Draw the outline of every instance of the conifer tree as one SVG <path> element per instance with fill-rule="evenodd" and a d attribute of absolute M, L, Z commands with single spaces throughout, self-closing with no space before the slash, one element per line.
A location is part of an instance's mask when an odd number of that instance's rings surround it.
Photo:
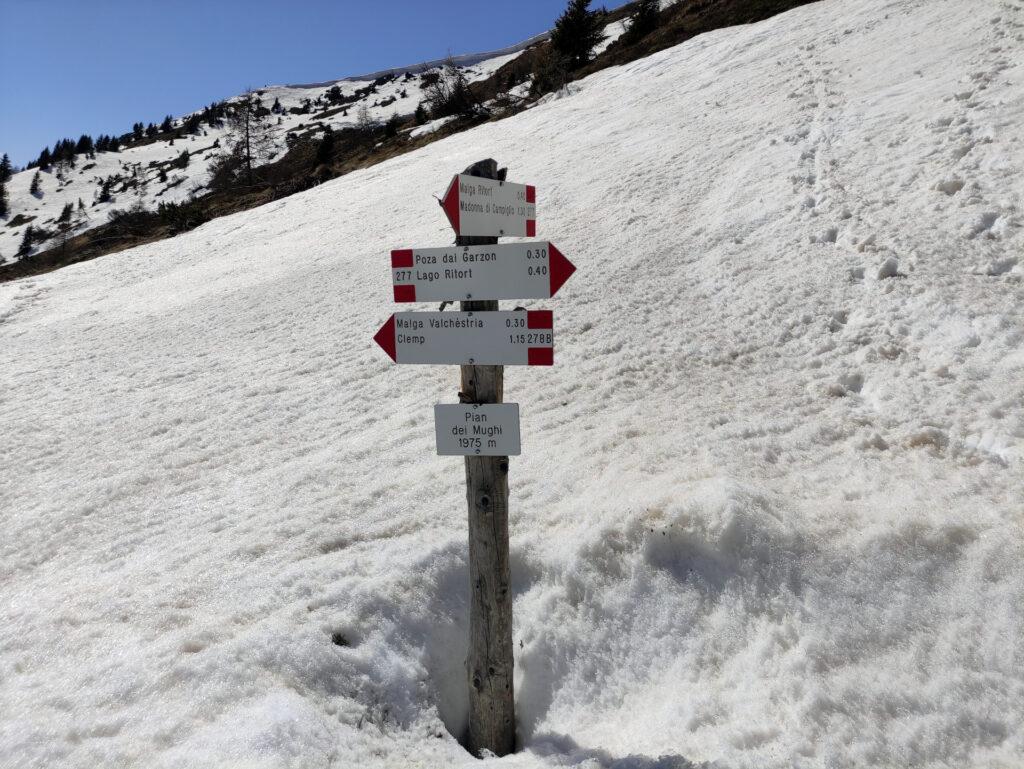
<path fill-rule="evenodd" d="M 71 234 L 78 224 L 73 220 L 74 208 L 72 203 L 67 203 L 63 208 L 61 213 L 57 220 L 57 231 L 59 235 L 62 253 L 66 250 L 66 246 Z"/>
<path fill-rule="evenodd" d="M 36 171 L 31 181 L 29 191 L 33 196 L 41 196 L 41 189 L 40 185 L 41 179 L 39 171 Z"/>
<path fill-rule="evenodd" d="M 12 175 L 12 167 L 8 155 L 5 153 L 0 160 L 0 184 L 9 181 Z"/>
<path fill-rule="evenodd" d="M 567 8 L 556 22 L 550 38 L 552 48 L 564 58 L 571 69 L 576 69 L 587 63 L 590 59 L 593 48 L 604 38 L 600 25 L 599 13 L 589 10 L 591 0 L 569 0 Z"/>
<path fill-rule="evenodd" d="M 316 165 L 328 165 L 332 161 L 335 142 L 335 137 L 334 132 L 329 124 L 325 128 L 324 133 L 317 147 L 316 156 Z"/>
<path fill-rule="evenodd" d="M 160 132 L 169 132 L 173 127 L 173 119 L 171 115 L 167 115 L 164 119 L 160 126 Z"/>
<path fill-rule="evenodd" d="M 5 218 L 9 215 L 9 210 L 6 186 L 6 182 L 0 179 L 0 218 Z"/>
<path fill-rule="evenodd" d="M 622 38 L 624 44 L 631 45 L 639 41 L 658 26 L 660 13 L 660 5 L 659 0 L 639 0 L 638 4 L 627 29 Z"/>
<path fill-rule="evenodd" d="M 426 123 L 428 118 L 427 112 L 422 102 L 417 105 L 414 116 L 414 119 L 417 125 L 422 125 Z"/>
<path fill-rule="evenodd" d="M 74 147 L 73 154 L 83 154 L 87 155 L 91 154 L 94 148 L 94 142 L 90 136 L 83 134 L 80 137 Z"/>
<path fill-rule="evenodd" d="M 268 157 L 273 148 L 273 139 L 271 133 L 271 127 L 267 118 L 270 113 L 262 105 L 258 95 L 250 89 L 245 92 L 234 105 L 228 117 L 231 152 L 244 168 L 247 182 L 252 187 L 255 182 L 255 167 Z"/>
<path fill-rule="evenodd" d="M 22 257 L 27 257 L 31 252 L 33 245 L 34 233 L 31 224 L 29 224 L 25 231 L 19 248 L 16 253 L 17 256 Z"/>

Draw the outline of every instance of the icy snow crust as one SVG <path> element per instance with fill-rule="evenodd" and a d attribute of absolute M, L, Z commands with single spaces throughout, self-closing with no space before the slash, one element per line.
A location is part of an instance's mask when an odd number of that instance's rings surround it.
<path fill-rule="evenodd" d="M 1018 766 L 1024 753 L 1024 482 L 1024 337 L 1020 210 L 1024 181 L 1024 9 L 1019 2 L 858 1 L 815 4 L 750 27 L 727 29 L 584 80 L 576 94 L 178 237 L 0 287 L 0 526 L 0 767 L 46 767 L 677 767 L 706 760 L 725 767 Z M 392 365 L 370 339 L 391 310 L 387 249 L 451 242 L 435 201 L 453 172 L 491 155 L 538 189 L 539 226 L 581 269 L 549 305 L 556 313 L 557 366 L 507 371 L 506 398 L 522 404 L 524 454 L 510 463 L 519 755 L 478 765 L 447 734 L 463 725 L 467 585 L 464 478 L 460 461 L 433 456 L 431 405 L 456 400 L 456 369 Z"/>

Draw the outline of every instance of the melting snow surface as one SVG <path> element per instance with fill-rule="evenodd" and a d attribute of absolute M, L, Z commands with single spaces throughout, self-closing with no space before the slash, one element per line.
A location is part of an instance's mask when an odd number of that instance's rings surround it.
<path fill-rule="evenodd" d="M 1018 766 L 1024 753 L 1024 343 L 1021 206 L 1024 195 L 1024 9 L 1018 1 L 855 0 L 814 4 L 758 24 L 720 31 L 582 81 L 576 93 L 252 211 L 219 219 L 181 236 L 0 287 L 0 767 L 393 767 L 482 766 L 653 769 L 713 761 L 722 767 Z M 555 311 L 556 367 L 507 370 L 506 399 L 522 404 L 523 454 L 510 463 L 519 754 L 478 764 L 447 734 L 465 725 L 466 518 L 462 463 L 433 455 L 432 404 L 456 400 L 456 369 L 392 365 L 370 339 L 390 311 L 389 248 L 447 244 L 452 237 L 434 200 L 457 170 L 491 155 L 538 189 L 539 229 L 580 267 L 550 306 Z"/>

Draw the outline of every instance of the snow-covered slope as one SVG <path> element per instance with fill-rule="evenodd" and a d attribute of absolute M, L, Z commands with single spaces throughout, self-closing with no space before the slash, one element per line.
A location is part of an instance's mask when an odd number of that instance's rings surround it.
<path fill-rule="evenodd" d="M 27 224 L 55 232 L 54 223 L 68 202 L 76 208 L 76 234 L 107 222 L 110 211 L 139 205 L 152 211 L 162 202 L 181 202 L 207 192 L 211 162 L 230 145 L 227 126 L 203 124 L 201 134 L 125 148 L 117 152 L 98 152 L 92 158 L 79 154 L 74 168 L 60 170 L 55 166 L 41 172 L 40 195 L 30 194 L 31 181 L 38 169 L 29 169 L 13 175 L 8 185 L 10 212 L 7 220 L 0 220 L 0 264 L 14 262 Z M 270 116 L 274 147 L 268 161 L 278 158 L 287 150 L 286 137 L 291 132 L 320 135 L 329 124 L 335 130 L 356 125 L 362 106 L 371 121 L 383 123 L 393 115 L 410 115 L 425 98 L 424 75 L 439 72 L 440 66 L 432 66 L 407 73 L 396 73 L 391 81 L 376 86 L 372 92 L 366 92 L 381 73 L 361 79 L 351 78 L 306 86 L 270 86 L 260 89 L 262 103 L 269 108 L 277 99 L 283 112 Z M 485 79 L 522 52 L 518 45 L 510 52 L 500 51 L 490 56 L 479 55 L 464 57 L 461 67 L 470 83 Z M 114 175 L 131 182 L 137 172 L 146 178 L 143 188 L 118 182 L 112 189 L 113 199 L 108 202 L 99 202 L 100 182 Z M 336 87 L 343 98 L 357 97 L 340 111 L 327 100 L 327 91 Z M 184 150 L 191 154 L 185 168 L 167 168 L 167 164 L 181 156 Z M 302 108 L 304 102 L 314 103 L 311 112 L 293 114 L 289 110 Z M 54 239 L 37 243 L 37 250 L 56 244 Z M 160 181 L 160 166 L 166 171 L 166 180 Z M 176 128 L 181 128 L 184 118 L 173 121 Z"/>
<path fill-rule="evenodd" d="M 0 287 L 0 767 L 142 767 L 477 766 L 445 731 L 463 724 L 467 573 L 463 470 L 458 460 L 433 456 L 432 404 L 455 401 L 458 373 L 451 367 L 394 367 L 370 340 L 390 311 L 388 249 L 451 242 L 435 200 L 453 172 L 491 155 L 538 189 L 539 235 L 553 239 L 580 268 L 555 301 L 556 367 L 507 370 L 506 399 L 522 403 L 524 454 L 510 463 L 517 692 L 521 753 L 483 765 L 660 768 L 712 760 L 725 767 L 1018 766 L 1024 753 L 1024 343 L 1021 206 L 1024 195 L 1024 6 L 1017 0 L 847 0 L 814 4 L 750 27 L 726 29 L 581 82 L 572 94 L 248 213 L 222 218 L 180 237 Z"/>
<path fill-rule="evenodd" d="M 201 124 L 201 133 L 124 148 L 117 152 L 98 152 L 92 157 L 77 155 L 74 168 L 59 169 L 56 165 L 40 172 L 40 194 L 30 193 L 35 168 L 14 174 L 7 187 L 10 205 L 7 220 L 0 219 L 0 264 L 16 262 L 27 224 L 54 233 L 53 239 L 36 241 L 35 252 L 57 245 L 59 236 L 55 224 L 67 203 L 75 207 L 73 235 L 107 223 L 110 212 L 139 206 L 154 211 L 160 203 L 179 203 L 208 192 L 211 162 L 231 145 L 227 125 Z M 261 103 L 268 108 L 277 102 L 282 110 L 270 117 L 273 147 L 265 162 L 280 158 L 287 149 L 288 133 L 320 136 L 329 125 L 334 130 L 355 126 L 365 106 L 367 119 L 380 124 L 395 115 L 411 115 L 427 97 L 424 78 L 439 72 L 445 66 L 445 59 L 419 65 L 308 85 L 267 86 L 259 90 Z M 485 80 L 531 45 L 546 39 L 547 33 L 491 53 L 461 55 L 453 58 L 470 83 Z M 601 52 L 624 32 L 624 22 L 612 22 L 605 27 L 604 39 L 594 53 Z M 101 183 L 112 176 L 120 179 L 111 188 L 112 199 L 100 202 Z M 334 87 L 343 99 L 353 98 L 341 108 L 330 101 L 327 92 Z M 520 99 L 529 91 L 529 82 L 519 86 L 509 95 Z M 417 138 L 439 127 L 412 129 L 409 138 Z M 188 162 L 183 168 L 168 165 L 188 151 Z M 188 115 L 172 121 L 180 129 Z M 143 185 L 134 184 L 137 174 L 144 179 Z M 308 103 L 309 111 L 292 113 Z M 391 76 L 391 81 L 374 84 Z M 167 177 L 161 180 L 161 168 Z"/>

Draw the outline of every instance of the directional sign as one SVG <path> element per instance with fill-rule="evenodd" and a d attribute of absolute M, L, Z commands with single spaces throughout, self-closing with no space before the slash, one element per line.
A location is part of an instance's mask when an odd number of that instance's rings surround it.
<path fill-rule="evenodd" d="M 519 236 L 532 237 L 536 235 L 536 187 L 459 174 L 454 177 L 441 203 L 444 210 L 456 234 L 462 236 Z"/>
<path fill-rule="evenodd" d="M 515 311 L 453 312 L 402 312 L 393 314 L 373 338 L 395 362 L 402 364 L 515 365 L 553 365 L 553 318 L 551 310 Z"/>
<path fill-rule="evenodd" d="M 512 244 L 393 250 L 391 256 L 395 302 L 466 300 L 533 299 L 552 297 L 577 268 L 552 244 L 547 242 L 527 242 Z"/>
<path fill-rule="evenodd" d="M 453 405 L 437 404 L 435 408 L 435 425 L 437 453 L 444 456 L 464 456 L 469 455 L 492 456 L 512 456 L 521 454 L 519 404 L 459 404 Z"/>

